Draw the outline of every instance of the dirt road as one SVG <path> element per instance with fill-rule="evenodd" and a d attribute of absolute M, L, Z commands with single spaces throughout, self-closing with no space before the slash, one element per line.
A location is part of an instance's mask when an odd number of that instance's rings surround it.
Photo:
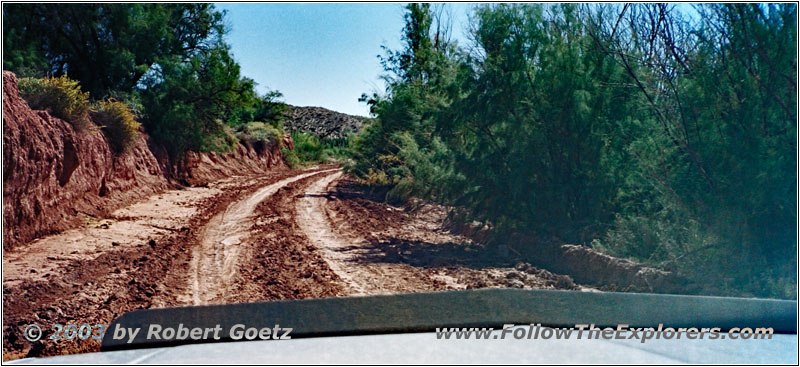
<path fill-rule="evenodd" d="M 86 217 L 82 227 L 40 239 L 5 253 L 3 260 L 3 359 L 94 351 L 100 347 L 98 341 L 42 341 L 31 343 L 21 337 L 26 324 L 107 324 L 124 312 L 141 308 L 355 295 L 363 295 L 486 287 L 579 288 L 567 277 L 500 259 L 468 239 L 451 234 L 442 228 L 445 209 L 431 205 L 412 211 L 387 204 L 350 179 L 333 165 L 298 171 L 281 170 L 251 177 L 231 177 L 205 186 L 170 190 L 114 212 L 109 218 Z"/>
<path fill-rule="evenodd" d="M 326 210 L 327 195 L 331 184 L 342 176 L 341 171 L 322 177 L 307 187 L 303 198 L 296 202 L 296 219 L 305 236 L 318 249 L 330 268 L 345 282 L 349 295 L 364 295 L 385 294 L 415 291 L 434 290 L 442 287 L 418 269 L 405 264 L 359 262 L 357 259 L 369 253 L 370 249 L 369 243 L 357 234 L 343 235 L 335 232 L 328 218 L 337 215 Z"/>
<path fill-rule="evenodd" d="M 249 240 L 251 227 L 253 227 L 255 218 L 253 216 L 256 205 L 288 184 L 319 173 L 311 172 L 293 176 L 261 188 L 243 199 L 230 204 L 223 212 L 216 215 L 206 224 L 199 245 L 193 248 L 190 274 L 192 304 L 201 305 L 211 303 L 226 303 L 228 288 L 237 273 L 241 243 Z M 180 303 L 190 303 L 186 299 L 181 299 Z"/>

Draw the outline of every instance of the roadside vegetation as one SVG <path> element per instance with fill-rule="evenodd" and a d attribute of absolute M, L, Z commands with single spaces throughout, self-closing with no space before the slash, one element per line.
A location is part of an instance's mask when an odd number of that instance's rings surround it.
<path fill-rule="evenodd" d="M 380 60 L 385 70 L 386 91 L 361 96 L 373 115 L 356 136 L 325 140 L 306 133 L 292 133 L 295 149 L 281 148 L 288 165 L 295 167 L 333 161 L 342 163 L 353 175 L 399 202 L 415 196 L 460 208 L 458 220 L 483 222 L 492 228 L 491 245 L 508 245 L 533 258 L 543 246 L 565 243 L 580 244 L 682 274 L 716 294 L 796 298 L 797 234 L 797 4 L 493 4 L 476 6 L 470 16 L 468 37 L 462 44 L 454 41 L 444 6 L 410 3 L 406 8 L 401 50 L 386 50 Z M 282 142 L 285 106 L 278 91 L 257 94 L 255 81 L 243 76 L 226 43 L 224 15 L 211 4 L 172 3 L 43 4 L 3 4 L 3 68 L 20 75 L 20 92 L 33 109 L 45 109 L 79 129 L 91 128 L 90 115 L 119 155 L 129 149 L 142 128 L 175 159 L 187 150 L 224 152 L 240 141 L 257 149 Z"/>
<path fill-rule="evenodd" d="M 321 139 L 311 133 L 295 132 L 290 135 L 294 143 L 294 150 L 283 149 L 283 153 L 287 161 L 291 167 L 296 168 L 317 164 L 334 162 L 343 163 L 349 159 L 349 152 L 348 148 L 349 142 L 349 138 L 335 139 Z"/>
<path fill-rule="evenodd" d="M 128 104 L 112 99 L 97 102 L 93 109 L 94 121 L 100 124 L 101 130 L 105 133 L 109 140 L 111 148 L 118 154 L 128 151 L 134 144 L 139 135 L 139 131 L 141 124 L 136 120 L 136 116 Z"/>
<path fill-rule="evenodd" d="M 20 78 L 19 83 L 19 90 L 21 95 L 33 109 L 49 110 L 55 116 L 67 121 L 77 128 L 85 128 L 88 123 L 88 113 L 90 109 L 89 98 L 89 93 L 81 90 L 79 83 L 63 75 L 59 77 L 29 78 Z"/>
<path fill-rule="evenodd" d="M 216 10 L 212 4 L 3 4 L 4 68 L 20 75 L 20 90 L 32 108 L 45 109 L 78 127 L 86 125 L 93 100 L 100 124 L 117 152 L 123 152 L 136 137 L 139 124 L 175 158 L 187 150 L 206 151 L 226 151 L 237 141 L 236 132 L 264 130 L 271 136 L 282 133 L 280 122 L 285 105 L 279 101 L 281 94 L 275 91 L 260 95 L 255 91 L 255 81 L 240 75 L 240 69 L 223 38 L 227 30 L 222 12 Z M 247 139 L 264 141 L 265 137 L 246 135 Z M 259 122 L 270 126 L 251 129 Z"/>
<path fill-rule="evenodd" d="M 236 134 L 239 139 L 254 146 L 266 146 L 279 143 L 282 138 L 283 134 L 280 128 L 264 122 L 253 121 L 239 126 L 239 130 Z"/>
<path fill-rule="evenodd" d="M 492 226 L 494 244 L 510 244 L 528 255 L 554 243 L 576 243 L 684 274 L 716 294 L 795 298 L 797 285 L 796 204 L 797 59 L 796 4 L 704 4 L 687 6 L 672 4 L 546 4 L 497 4 L 476 6 L 471 15 L 469 40 L 466 45 L 452 41 L 443 8 L 428 4 L 410 4 L 406 8 L 402 50 L 388 50 L 381 59 L 386 71 L 387 91 L 361 97 L 376 118 L 353 139 L 351 172 L 370 184 L 389 188 L 388 195 L 400 200 L 414 195 L 467 209 L 466 221 L 479 220 Z"/>

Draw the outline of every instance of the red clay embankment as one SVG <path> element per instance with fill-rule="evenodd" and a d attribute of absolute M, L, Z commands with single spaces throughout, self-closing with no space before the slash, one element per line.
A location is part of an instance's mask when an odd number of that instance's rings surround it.
<path fill-rule="evenodd" d="M 202 185 L 221 178 L 263 172 L 283 166 L 279 144 L 258 149 L 240 144 L 230 152 L 224 154 L 188 152 L 177 162 L 170 161 L 164 149 L 157 147 L 146 134 L 142 133 L 131 150 L 118 156 L 113 153 L 104 134 L 97 128 L 75 129 L 71 124 L 44 111 L 32 110 L 18 92 L 18 79 L 12 72 L 3 71 L 3 245 L 6 250 L 37 238 L 81 225 L 82 220 L 88 217 L 104 217 L 114 210 L 164 190 L 175 185 Z M 291 139 L 286 137 L 283 145 L 291 147 Z"/>

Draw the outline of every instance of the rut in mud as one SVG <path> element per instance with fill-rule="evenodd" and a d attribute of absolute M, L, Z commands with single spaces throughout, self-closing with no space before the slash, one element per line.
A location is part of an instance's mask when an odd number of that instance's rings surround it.
<path fill-rule="evenodd" d="M 576 285 L 569 276 L 553 274 L 525 263 L 516 263 L 509 259 L 500 258 L 483 246 L 472 243 L 470 239 L 453 234 L 442 228 L 446 212 L 441 206 L 429 205 L 422 209 L 412 212 L 369 197 L 365 190 L 340 172 L 319 177 L 305 189 L 303 195 L 296 199 L 294 219 L 309 243 L 313 245 L 328 265 L 344 281 L 346 295 L 369 295 L 492 287 L 577 289 L 589 291 L 594 290 Z"/>
<path fill-rule="evenodd" d="M 320 250 L 322 256 L 334 272 L 345 281 L 349 288 L 349 295 L 367 295 L 397 293 L 441 289 L 442 285 L 410 266 L 403 264 L 366 264 L 353 261 L 367 250 L 365 240 L 356 236 L 345 237 L 334 232 L 329 221 L 326 206 L 328 188 L 332 183 L 343 175 L 339 172 L 325 176 L 308 186 L 302 199 L 298 200 L 296 208 L 296 219 L 303 232 L 314 246 Z"/>
<path fill-rule="evenodd" d="M 210 221 L 240 203 L 253 199 L 253 203 L 275 191 L 268 189 L 315 174 L 318 169 L 304 171 L 278 170 L 257 176 L 233 177 L 210 183 L 206 186 L 175 189 L 156 195 L 117 211 L 107 218 L 87 217 L 84 226 L 47 237 L 5 252 L 3 262 L 3 360 L 20 358 L 97 351 L 99 340 L 42 340 L 31 344 L 21 336 L 26 324 L 35 323 L 44 326 L 55 324 L 108 324 L 121 313 L 144 308 L 189 305 L 193 304 L 189 282 L 192 272 L 193 252 L 198 249 Z M 286 289 L 269 292 L 243 292 L 232 298 L 230 302 L 241 302 L 337 295 L 325 292 L 336 287 L 334 278 L 321 260 L 303 252 L 294 252 L 298 262 L 304 264 L 302 271 L 321 275 L 306 281 L 298 294 Z M 253 275 L 253 269 L 261 269 L 255 256 L 236 262 L 237 267 L 245 269 L 245 277 L 261 277 L 261 273 Z M 269 272 L 296 274 L 297 266 L 278 265 Z M 256 224 L 257 230 L 254 236 L 258 240 L 263 228 Z M 249 210 L 231 209 L 238 215 Z M 239 275 L 234 283 L 241 284 L 244 278 Z"/>
<path fill-rule="evenodd" d="M 186 227 L 203 202 L 235 187 L 247 187 L 257 183 L 256 178 L 244 178 L 238 177 L 219 181 L 203 187 L 195 187 L 168 191 L 114 212 L 107 218 L 84 217 L 84 227 L 69 230 L 57 235 L 45 237 L 14 250 L 4 252 L 3 265 L 3 286 L 8 287 L 17 285 L 23 281 L 45 281 L 57 278 L 72 263 L 89 261 L 108 251 L 127 250 Z"/>
<path fill-rule="evenodd" d="M 21 336 L 26 324 L 107 324 L 124 312 L 146 308 L 293 299 L 493 287 L 582 289 L 568 278 L 527 265 L 498 260 L 484 248 L 441 228 L 445 211 L 438 205 L 415 211 L 392 206 L 373 197 L 333 165 L 300 171 L 279 170 L 256 176 L 232 177 L 200 187 L 181 188 L 155 195 L 113 213 L 109 218 L 86 218 L 84 226 L 38 240 L 5 253 L 3 261 L 3 359 L 98 351 L 99 342 L 70 340 L 28 342 Z"/>
<path fill-rule="evenodd" d="M 274 194 L 283 187 L 291 183 L 319 173 L 311 172 L 290 177 L 259 189 L 242 200 L 232 203 L 221 213 L 214 216 L 205 227 L 199 245 L 194 247 L 192 253 L 191 272 L 191 300 L 194 305 L 200 305 L 212 303 L 226 303 L 229 286 L 236 275 L 242 241 L 248 241 L 255 219 L 253 215 L 257 204 Z"/>

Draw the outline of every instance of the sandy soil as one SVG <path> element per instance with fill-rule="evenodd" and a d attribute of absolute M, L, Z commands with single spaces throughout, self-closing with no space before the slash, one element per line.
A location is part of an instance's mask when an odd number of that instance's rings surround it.
<path fill-rule="evenodd" d="M 160 237 L 187 225 L 191 217 L 195 215 L 201 202 L 235 186 L 248 186 L 255 182 L 253 178 L 234 177 L 213 183 L 205 187 L 194 187 L 177 190 L 172 190 L 151 197 L 146 200 L 116 211 L 108 218 L 84 217 L 84 227 L 66 231 L 60 234 L 43 238 L 12 251 L 4 251 L 3 264 L 3 285 L 7 287 L 18 285 L 22 280 L 43 281 L 60 273 L 72 262 L 90 260 L 109 250 L 127 250 L 150 239 Z"/>
<path fill-rule="evenodd" d="M 497 256 L 490 250 L 443 229 L 446 209 L 432 204 L 413 210 L 391 206 L 348 178 L 334 165 L 299 171 L 275 171 L 260 176 L 227 178 L 204 186 L 168 191 L 117 211 L 107 218 L 87 218 L 83 227 L 50 236 L 6 252 L 3 261 L 3 359 L 97 351 L 99 341 L 39 341 L 32 344 L 21 337 L 26 324 L 107 324 L 124 312 L 142 308 L 357 295 L 363 295 L 491 287 L 583 289 L 570 278 Z"/>
<path fill-rule="evenodd" d="M 229 178 L 204 186 L 169 191 L 117 211 L 109 218 L 88 218 L 84 227 L 47 237 L 4 253 L 3 266 L 3 360 L 23 357 L 94 351 L 100 347 L 98 341 L 40 341 L 32 344 L 21 337 L 25 325 L 34 322 L 46 327 L 55 323 L 92 324 L 109 323 L 118 315 L 133 309 L 194 304 L 185 298 L 192 288 L 189 283 L 194 256 L 207 232 L 208 223 L 244 198 L 253 198 L 254 194 L 282 180 L 290 180 L 296 176 L 313 174 L 316 169 L 307 172 L 275 171 L 262 176 Z M 216 288 L 213 279 L 202 279 L 203 284 Z"/>
<path fill-rule="evenodd" d="M 443 285 L 427 276 L 419 270 L 406 264 L 388 263 L 360 262 L 357 259 L 368 255 L 370 249 L 367 242 L 356 233 L 341 235 L 333 229 L 328 217 L 335 216 L 335 212 L 328 213 L 326 206 L 329 185 L 343 175 L 340 171 L 322 177 L 308 187 L 296 206 L 296 219 L 301 229 L 310 242 L 321 251 L 321 255 L 333 271 L 344 280 L 348 288 L 348 295 L 369 295 L 442 289 Z"/>
<path fill-rule="evenodd" d="M 296 217 L 304 233 L 333 270 L 350 286 L 350 294 L 377 294 L 495 287 L 569 289 L 591 291 L 595 289 L 576 285 L 569 276 L 555 274 L 495 253 L 492 249 L 474 243 L 468 238 L 453 234 L 443 228 L 447 211 L 442 206 L 427 204 L 413 210 L 392 206 L 379 199 L 380 195 L 370 195 L 368 189 L 338 173 L 321 178 L 309 187 L 302 199 L 298 200 Z"/>
<path fill-rule="evenodd" d="M 256 205 L 288 184 L 316 174 L 318 172 L 311 172 L 293 176 L 261 188 L 244 198 L 229 205 L 223 212 L 216 215 L 206 224 L 199 245 L 193 248 L 190 274 L 191 290 L 191 304 L 200 305 L 211 303 L 227 303 L 229 285 L 237 274 L 241 245 L 243 241 L 248 241 L 250 237 L 250 230 L 254 223 L 254 213 Z"/>

